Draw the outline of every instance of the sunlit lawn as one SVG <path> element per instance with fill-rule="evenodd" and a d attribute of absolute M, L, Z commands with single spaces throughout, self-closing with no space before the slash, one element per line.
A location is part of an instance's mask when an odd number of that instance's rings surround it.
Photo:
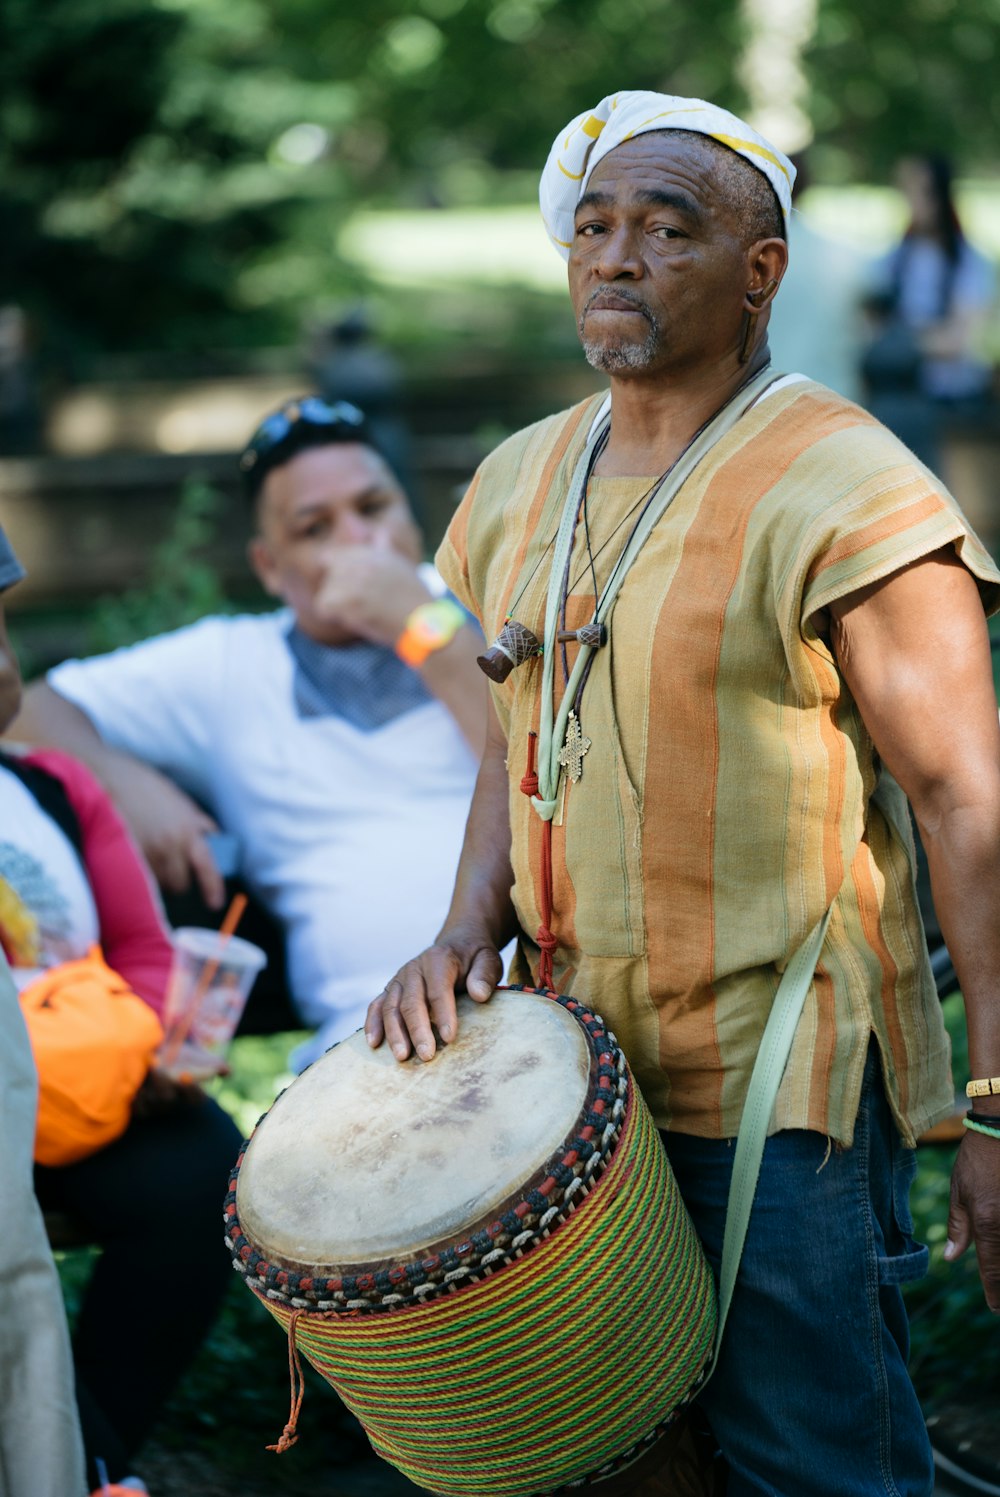
<path fill-rule="evenodd" d="M 339 237 L 340 252 L 386 286 L 510 285 L 562 294 L 565 287 L 565 264 L 548 240 L 536 205 L 487 208 L 366 211 L 351 218 Z M 877 255 L 894 244 L 906 226 L 902 200 L 889 189 L 862 186 L 810 189 L 804 196 L 800 211 L 811 226 L 863 254 Z M 1000 193 L 993 182 L 971 181 L 959 193 L 960 208 L 969 237 L 987 255 L 1000 259 Z"/>

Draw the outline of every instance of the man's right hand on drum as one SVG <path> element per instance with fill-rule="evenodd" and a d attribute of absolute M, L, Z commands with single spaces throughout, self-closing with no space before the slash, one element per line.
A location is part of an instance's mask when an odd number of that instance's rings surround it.
<path fill-rule="evenodd" d="M 402 967 L 370 1005 L 365 1022 L 365 1035 L 370 1046 L 375 1049 L 386 1039 L 397 1061 L 405 1061 L 413 1049 L 422 1061 L 430 1060 L 436 1052 L 435 1028 L 442 1043 L 449 1044 L 457 1034 L 456 990 L 465 992 L 478 1003 L 488 1002 L 502 976 L 502 960 L 489 935 L 453 930 L 442 933 L 437 942 Z"/>

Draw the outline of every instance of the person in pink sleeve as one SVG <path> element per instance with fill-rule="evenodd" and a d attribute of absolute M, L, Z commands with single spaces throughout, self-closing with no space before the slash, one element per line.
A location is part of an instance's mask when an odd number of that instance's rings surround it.
<path fill-rule="evenodd" d="M 212 1323 L 230 1275 L 228 1259 L 219 1236 L 218 1217 L 229 1169 L 237 1154 L 241 1137 L 229 1116 L 197 1088 L 181 1088 L 153 1070 L 137 1097 L 124 1135 L 74 1164 L 35 1167 L 36 1191 L 43 1210 L 64 1212 L 102 1249 L 84 1293 L 73 1344 L 78 1405 L 91 1489 L 146 1490 L 133 1472 L 133 1457 Z M 158 1014 L 162 1013 L 171 960 L 170 940 L 148 870 L 107 793 L 83 765 L 59 751 L 0 752 L 0 938 L 17 986 L 23 990 L 42 972 L 101 948 L 105 962 Z M 159 1289 L 144 1292 L 149 1235 L 163 1233 L 178 1261 L 198 1265 L 199 1295 L 172 1296 Z"/>

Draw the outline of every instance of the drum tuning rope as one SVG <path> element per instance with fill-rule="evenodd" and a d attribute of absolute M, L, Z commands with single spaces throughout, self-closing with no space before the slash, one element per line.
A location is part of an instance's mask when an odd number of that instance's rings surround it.
<path fill-rule="evenodd" d="M 265 1448 L 280 1455 L 291 1448 L 298 1441 L 297 1426 L 305 1391 L 304 1376 L 296 1341 L 296 1331 L 299 1320 L 303 1312 L 300 1308 L 291 1313 L 288 1324 L 288 1343 L 290 1386 L 290 1407 L 289 1418 L 277 1443 Z"/>

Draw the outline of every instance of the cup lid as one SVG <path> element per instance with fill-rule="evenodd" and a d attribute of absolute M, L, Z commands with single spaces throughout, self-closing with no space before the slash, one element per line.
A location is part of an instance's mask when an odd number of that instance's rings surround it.
<path fill-rule="evenodd" d="M 260 971 L 267 963 L 267 956 L 258 946 L 235 935 L 224 940 L 217 930 L 197 927 L 179 927 L 173 931 L 172 940 L 176 948 L 203 961 L 220 960 L 222 965 Z"/>

